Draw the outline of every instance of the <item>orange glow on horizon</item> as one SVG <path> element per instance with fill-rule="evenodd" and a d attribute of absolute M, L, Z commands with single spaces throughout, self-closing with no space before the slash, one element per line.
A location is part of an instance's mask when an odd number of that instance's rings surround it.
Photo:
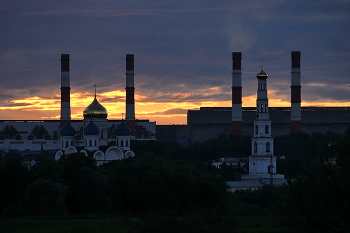
<path fill-rule="evenodd" d="M 187 124 L 187 110 L 197 110 L 201 107 L 231 107 L 231 100 L 225 101 L 195 101 L 191 102 L 187 100 L 192 96 L 188 93 L 170 93 L 171 101 L 160 102 L 152 101 L 147 95 L 135 94 L 135 105 L 136 119 L 147 119 L 151 121 L 155 121 L 159 124 Z M 4 120 L 31 120 L 60 119 L 60 95 L 56 94 L 48 98 L 44 98 L 35 96 L 12 100 L 6 103 L 8 106 L 0 106 L 0 118 Z M 122 119 L 123 115 L 125 116 L 125 91 L 118 90 L 101 93 L 96 96 L 98 100 L 108 111 L 108 119 Z M 83 119 L 82 114 L 84 110 L 93 100 L 95 94 L 87 92 L 76 92 L 71 94 L 71 115 L 72 119 Z M 330 101 L 310 102 L 304 101 L 300 104 L 303 106 L 325 107 L 329 106 L 350 107 L 350 102 L 334 102 Z M 269 107 L 290 107 L 290 101 L 281 98 L 275 95 L 273 91 L 269 91 Z M 243 107 L 251 107 L 256 105 L 256 95 L 242 97 Z M 215 87 L 210 90 L 219 90 Z"/>

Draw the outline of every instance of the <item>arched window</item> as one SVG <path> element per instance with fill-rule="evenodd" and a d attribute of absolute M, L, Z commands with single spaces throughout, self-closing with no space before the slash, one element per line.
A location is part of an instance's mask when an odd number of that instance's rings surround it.
<path fill-rule="evenodd" d="M 257 144 L 258 143 L 254 142 L 254 153 L 257 153 Z"/>
<path fill-rule="evenodd" d="M 258 134 L 258 125 L 255 125 L 255 134 Z"/>
<path fill-rule="evenodd" d="M 261 104 L 261 112 L 264 112 L 264 106 L 265 105 Z"/>
<path fill-rule="evenodd" d="M 265 134 L 269 134 L 269 128 L 267 124 L 265 127 Z"/>
<path fill-rule="evenodd" d="M 270 150 L 270 143 L 268 141 L 266 144 L 266 152 L 268 152 L 269 154 Z"/>

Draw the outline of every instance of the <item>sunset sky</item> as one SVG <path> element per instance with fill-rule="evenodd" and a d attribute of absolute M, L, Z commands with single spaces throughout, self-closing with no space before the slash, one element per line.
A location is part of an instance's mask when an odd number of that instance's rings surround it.
<path fill-rule="evenodd" d="M 0 4 L 0 120 L 35 120 L 60 118 L 60 54 L 70 53 L 71 102 L 72 119 L 82 119 L 82 112 L 93 100 L 94 91 L 93 84 L 97 85 L 97 98 L 109 111 L 108 119 L 121 119 L 125 109 L 125 54 L 135 54 L 135 86 L 136 118 L 155 121 L 159 124 L 186 124 L 186 110 L 202 107 L 231 107 L 231 52 L 242 51 L 242 68 L 243 106 L 255 106 L 257 83 L 255 75 L 260 69 L 260 59 L 264 57 L 264 69 L 269 74 L 268 83 L 269 107 L 290 106 L 290 87 L 291 51 L 301 51 L 301 64 L 302 106 L 350 106 L 350 0 L 268 0 L 264 1 L 258 0 L 185 0 L 172 1 L 166 0 L 133 0 L 123 1 L 101 0 L 80 0 L 44 1 L 2 0 Z"/>

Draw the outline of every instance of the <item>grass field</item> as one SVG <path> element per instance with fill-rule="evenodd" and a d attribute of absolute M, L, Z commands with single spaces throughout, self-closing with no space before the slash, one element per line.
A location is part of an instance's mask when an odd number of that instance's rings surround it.
<path fill-rule="evenodd" d="M 46 218 L 20 218 L 16 219 L 13 218 L 9 219 L 0 219 L 0 232 L 13 233 L 95 233 L 99 232 L 110 233 L 122 233 L 127 232 L 126 228 L 125 223 L 122 218 L 105 218 L 107 219 L 91 218 L 92 219 L 86 218 L 79 219 L 71 218 L 52 219 Z"/>
<path fill-rule="evenodd" d="M 96 233 L 100 232 L 107 233 L 131 233 L 144 232 L 149 222 L 138 218 L 134 218 L 126 220 L 122 217 L 111 217 L 105 218 L 93 217 L 62 218 L 0 218 L 0 232 L 9 233 Z M 235 217 L 235 225 L 234 229 L 225 229 L 227 233 L 233 232 L 236 233 L 269 233 L 280 232 L 279 222 L 275 218 L 268 216 L 241 216 L 239 217 Z M 153 232 L 164 232 L 164 227 L 159 228 L 154 226 L 150 226 Z M 176 232 L 173 226 L 165 226 L 168 228 L 165 232 Z M 210 230 L 206 232 L 215 232 L 215 230 Z M 153 222 L 160 223 L 159 219 Z"/>

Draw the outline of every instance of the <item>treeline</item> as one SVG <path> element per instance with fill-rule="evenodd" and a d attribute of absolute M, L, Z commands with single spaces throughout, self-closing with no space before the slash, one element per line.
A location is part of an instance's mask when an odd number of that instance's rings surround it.
<path fill-rule="evenodd" d="M 197 169 L 192 165 L 179 160 L 173 160 L 147 155 L 117 161 L 113 161 L 98 167 L 94 160 L 79 153 L 74 153 L 62 158 L 56 162 L 53 158 L 47 157 L 37 164 L 29 168 L 25 167 L 19 157 L 8 159 L 0 171 L 1 211 L 6 214 L 43 215 L 76 215 L 96 213 L 101 213 L 129 215 L 140 215 L 150 212 L 165 215 L 179 215 L 206 210 L 214 210 L 227 211 L 227 187 L 225 181 L 211 173 Z"/>
<path fill-rule="evenodd" d="M 66 156 L 57 161 L 50 156 L 45 156 L 35 165 L 28 168 L 24 165 L 21 157 L 15 156 L 7 158 L 0 166 L 0 213 L 4 216 L 79 216 L 83 215 L 122 216 L 131 224 L 134 218 L 143 219 L 132 226 L 138 232 L 233 232 L 241 225 L 243 216 L 253 216 L 270 217 L 278 222 L 275 232 L 285 231 L 312 232 L 329 232 L 335 229 L 349 230 L 350 195 L 348 190 L 350 186 L 350 129 L 343 135 L 337 135 L 330 132 L 324 135 L 318 134 L 295 134 L 275 139 L 275 154 L 287 156 L 278 166 L 287 166 L 279 173 L 288 172 L 296 180 L 282 187 L 265 186 L 257 191 L 243 190 L 231 194 L 224 178 L 229 178 L 223 172 L 211 166 L 211 160 L 220 157 L 234 157 L 231 155 L 250 153 L 250 137 L 222 136 L 204 143 L 197 143 L 188 147 L 181 147 L 173 143 L 163 143 L 156 141 L 133 142 L 132 146 L 136 156 L 125 160 L 113 161 L 98 167 L 93 159 L 78 153 Z M 293 168 L 288 166 L 288 161 L 299 161 L 292 164 Z M 246 227 L 251 227 L 253 222 L 248 222 Z M 334 156 L 337 163 L 332 163 Z M 273 232 L 272 228 L 265 232 Z"/>
<path fill-rule="evenodd" d="M 183 147 L 179 146 L 175 143 L 165 143 L 157 141 L 133 141 L 133 149 L 137 155 L 144 154 L 150 154 L 150 155 L 174 158 L 179 158 L 188 161 L 200 161 L 210 165 L 214 159 L 232 157 L 248 158 L 252 154 L 251 140 L 251 136 L 238 136 L 230 134 L 231 135 L 220 135 L 216 138 L 200 143 L 194 143 L 187 147 Z M 330 131 L 325 134 L 317 133 L 308 134 L 306 133 L 293 133 L 289 135 L 274 137 L 274 156 L 277 156 L 277 173 L 282 174 L 288 179 L 294 179 L 312 166 L 318 164 L 325 159 L 319 156 L 325 148 L 334 148 L 338 146 L 344 135 L 334 133 Z M 247 163 L 245 167 L 247 171 L 250 170 Z M 232 175 L 228 175 L 227 178 L 232 178 Z"/>

